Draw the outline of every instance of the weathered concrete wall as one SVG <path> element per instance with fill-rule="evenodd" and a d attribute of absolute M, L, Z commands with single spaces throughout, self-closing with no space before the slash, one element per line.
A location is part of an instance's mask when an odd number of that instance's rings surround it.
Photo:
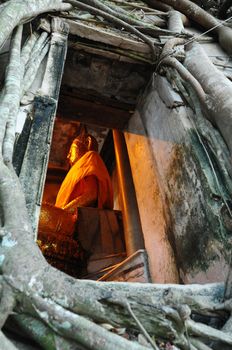
<path fill-rule="evenodd" d="M 67 56 L 62 85 L 63 92 L 68 90 L 80 97 L 80 93 L 82 93 L 86 96 L 100 96 L 110 103 L 110 101 L 117 101 L 117 103 L 123 103 L 133 105 L 136 103 L 139 91 L 145 87 L 149 79 L 151 72 L 149 66 L 113 61 L 109 59 L 87 54 L 74 49 L 69 49 Z"/>
<path fill-rule="evenodd" d="M 130 131 L 125 134 L 132 171 L 133 177 L 138 203 L 145 243 L 145 247 L 148 254 L 149 265 L 152 281 L 159 283 L 175 283 L 179 282 L 174 253 L 167 236 L 167 222 L 162 193 L 160 188 L 156 165 L 153 156 L 149 142 L 142 125 L 140 115 L 137 111 L 131 120 L 128 131 Z"/>
<path fill-rule="evenodd" d="M 222 195 L 228 200 L 229 196 L 224 186 L 219 169 L 217 169 L 216 178 L 204 148 L 198 138 L 193 125 L 193 114 L 191 110 L 185 107 L 181 99 L 172 89 L 168 82 L 164 78 L 156 77 L 141 101 L 134 116 L 130 121 L 126 135 L 126 139 L 139 206 L 146 247 L 149 258 L 151 276 L 154 282 L 172 282 L 177 281 L 177 272 L 175 268 L 176 261 L 181 279 L 185 282 L 223 281 L 227 272 L 227 265 L 224 260 L 229 255 L 230 245 L 230 231 L 225 226 L 222 213 L 226 210 Z"/>

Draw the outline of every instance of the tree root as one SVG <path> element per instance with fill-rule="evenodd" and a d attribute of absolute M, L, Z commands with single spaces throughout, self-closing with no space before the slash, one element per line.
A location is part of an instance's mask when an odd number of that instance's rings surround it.
<path fill-rule="evenodd" d="M 153 58 L 156 58 L 159 50 L 158 51 L 156 47 L 155 49 L 154 41 L 152 40 L 147 36 L 143 34 L 138 30 L 131 25 L 124 21 L 112 15 L 101 10 L 100 10 L 76 0 L 68 0 L 69 3 L 96 15 L 102 16 L 104 18 L 117 26 L 121 27 L 119 28 L 124 28 L 130 32 L 134 34 L 148 44 L 151 49 L 151 52 L 153 56 Z"/>
<path fill-rule="evenodd" d="M 160 58 L 160 62 L 159 65 L 161 64 L 168 65 L 177 70 L 183 80 L 188 81 L 191 85 L 195 91 L 202 105 L 204 106 L 206 99 L 206 95 L 202 87 L 195 77 L 174 57 L 170 57 L 175 53 L 174 46 L 178 45 L 182 45 L 186 43 L 185 39 L 177 38 L 172 39 L 168 40 L 164 47 Z"/>
<path fill-rule="evenodd" d="M 89 281 L 79 281 L 67 276 L 49 266 L 41 260 L 42 256 L 34 257 L 33 250 L 34 242 L 27 238 L 26 247 L 24 242 L 11 248 L 11 256 L 17 256 L 21 259 L 27 259 L 27 276 L 18 280 L 19 273 L 23 273 L 24 262 L 18 267 L 8 263 L 3 269 L 5 276 L 9 275 L 7 281 L 16 294 L 19 305 L 20 311 L 42 320 L 55 332 L 78 343 L 87 348 L 100 349 L 132 349 L 131 344 L 117 336 L 111 343 L 112 334 L 105 330 L 102 334 L 102 328 L 93 323 L 110 323 L 117 327 L 126 327 L 140 332 L 141 328 L 132 316 L 128 317 L 128 308 L 120 305 L 120 301 L 125 300 L 133 307 L 133 313 L 139 315 L 139 321 L 148 332 L 157 339 L 161 338 L 172 342 L 182 349 L 187 349 L 188 343 L 184 335 L 183 311 L 176 305 L 188 304 L 194 313 L 206 314 L 221 313 L 221 310 L 215 310 L 218 303 L 224 292 L 222 285 L 192 286 L 165 285 L 114 283 L 104 283 Z M 22 251 L 28 251 L 30 246 L 31 255 L 22 255 Z M 88 338 L 87 334 L 92 334 L 94 341 Z M 135 349 L 141 349 L 141 347 L 133 344 Z M 36 273 L 39 264 L 40 270 Z M 93 322 L 86 319 L 91 318 Z"/>
<path fill-rule="evenodd" d="M 119 8 L 119 10 L 118 11 L 113 9 L 109 6 L 102 3 L 101 1 L 97 0 L 85 0 L 85 3 L 93 7 L 103 11 L 113 16 L 122 20 L 131 25 L 135 26 L 137 25 L 138 26 L 142 25 L 146 27 L 154 27 L 150 25 L 136 18 L 132 15 L 128 15 L 128 13 Z"/>
<path fill-rule="evenodd" d="M 20 60 L 20 53 L 22 33 L 22 26 L 20 26 L 13 37 L 11 44 L 10 56 L 5 79 L 4 94 L 2 98 L 2 102 L 0 108 L 1 120 L 0 139 L 0 143 L 2 146 L 2 151 L 3 157 L 5 162 L 9 163 L 12 159 L 11 157 L 13 149 L 12 140 L 12 123 L 14 123 L 15 111 L 17 112 L 19 107 L 20 80 L 21 79 Z M 6 126 L 8 122 L 9 123 L 6 132 Z"/>
<path fill-rule="evenodd" d="M 190 340 L 192 345 L 198 350 L 212 350 L 212 348 L 206 345 L 201 341 L 195 338 L 191 337 Z"/>
<path fill-rule="evenodd" d="M 12 167 L 9 168 L 0 162 L 0 189 L 1 199 L 4 203 L 4 208 L 3 206 L 1 216 L 3 220 L 2 226 L 3 224 L 2 230 L 5 240 L 11 239 L 12 243 L 17 241 L 13 239 L 13 235 L 11 231 L 17 230 L 22 233 L 24 231 L 28 233 L 31 229 L 29 222 L 28 215 L 26 207 L 25 199 L 21 192 L 22 191 L 20 182 Z M 21 215 L 16 217 L 15 213 L 20 211 Z"/>
<path fill-rule="evenodd" d="M 152 348 L 156 350 L 159 350 L 155 341 L 153 340 L 152 339 L 142 324 L 136 316 L 131 308 L 130 304 L 127 302 L 126 301 L 126 306 L 130 314 L 133 318 L 137 324 L 140 329 L 142 333 L 150 344 L 151 344 Z"/>
<path fill-rule="evenodd" d="M 231 105 L 232 83 L 215 67 L 199 44 L 195 43 L 187 48 L 185 62 L 184 63 L 189 72 L 197 79 L 207 94 L 206 103 L 206 111 L 208 111 L 208 116 L 213 123 L 216 124 L 222 135 L 232 155 L 232 143 L 230 130 L 232 124 L 231 113 L 232 109 Z M 199 59 L 201 60 L 201 64 L 199 66 Z"/>
<path fill-rule="evenodd" d="M 186 321 L 186 326 L 188 330 L 189 333 L 199 337 L 203 339 L 215 341 L 219 341 L 227 344 L 232 345 L 232 336 L 222 331 L 213 328 L 201 323 L 197 323 L 190 319 Z"/>
<path fill-rule="evenodd" d="M 18 350 L 14 345 L 2 332 L 1 330 L 0 332 L 0 340 L 1 348 L 5 350 Z"/>
<path fill-rule="evenodd" d="M 219 22 L 215 17 L 214 17 L 197 5 L 191 1 L 189 0 L 177 0 L 179 1 L 173 0 L 157 0 L 169 6 L 170 6 L 180 12 L 187 16 L 189 18 L 200 24 L 202 26 L 207 29 L 210 29 L 220 23 Z M 147 2 L 147 0 L 144 1 Z"/>
<path fill-rule="evenodd" d="M 26 0 L 22 1 L 13 0 L 6 2 L 6 5 L 0 13 L 0 46 L 1 48 L 5 41 L 16 26 L 20 23 L 25 22 L 29 19 L 38 15 L 45 12 L 56 11 L 67 11 L 73 8 L 69 5 L 71 4 L 63 3 L 62 4 L 62 0 Z"/>
<path fill-rule="evenodd" d="M 27 39 L 25 43 L 22 48 L 21 53 L 21 63 L 25 68 L 27 64 L 31 55 L 31 52 L 35 44 L 38 40 L 39 36 L 36 32 L 33 32 Z M 24 69 L 23 71 L 22 78 L 23 78 L 24 73 Z"/>
<path fill-rule="evenodd" d="M 184 29 L 183 21 L 182 20 L 182 16 L 183 16 L 180 12 L 173 10 L 169 12 L 168 26 L 169 30 L 170 30 L 177 33 L 183 33 Z"/>
<path fill-rule="evenodd" d="M 60 336 L 49 327 L 42 321 L 33 317 L 23 314 L 13 314 L 8 320 L 6 324 L 4 329 L 5 329 L 13 335 L 19 336 L 23 334 L 27 337 L 32 340 L 37 344 L 44 350 L 85 350 L 86 348 L 79 346 L 73 341 L 69 339 L 66 339 Z"/>
<path fill-rule="evenodd" d="M 48 40 L 46 40 L 44 45 L 41 50 L 35 58 L 29 62 L 28 66 L 29 66 L 26 71 L 24 77 L 22 87 L 21 97 L 23 98 L 23 96 L 27 93 L 31 86 L 35 78 L 38 71 L 40 65 L 42 61 L 48 52 L 49 51 L 50 43 Z"/>
<path fill-rule="evenodd" d="M 189 0 L 161 0 L 166 4 L 171 6 L 184 14 L 189 18 L 193 20 L 198 23 L 205 28 L 217 34 L 220 46 L 227 52 L 230 54 L 232 53 L 232 29 L 226 26 L 221 23 L 214 17 L 194 3 Z"/>
<path fill-rule="evenodd" d="M 156 0 L 144 0 L 144 2 L 151 6 L 153 8 L 163 11 L 167 12 L 173 9 L 172 8 L 172 7 L 164 3 L 164 1 L 160 2 L 162 1 Z"/>
<path fill-rule="evenodd" d="M 67 337 L 76 341 L 89 349 L 98 350 L 126 350 L 129 348 L 132 350 L 145 350 L 146 348 L 138 344 L 130 342 L 127 340 L 115 334 L 109 332 L 102 327 L 97 325 L 83 317 L 72 313 L 64 309 L 49 299 L 44 299 L 34 296 L 32 300 L 36 313 L 44 322 L 56 332 L 65 337 Z"/>
<path fill-rule="evenodd" d="M 3 283 L 0 300 L 0 329 L 2 328 L 6 321 L 9 315 L 10 315 L 14 308 L 16 303 L 14 294 L 12 290 L 8 284 L 4 283 Z"/>
<path fill-rule="evenodd" d="M 204 115 L 205 113 L 204 106 L 201 105 L 198 97 L 195 91 L 190 83 L 186 80 L 182 80 L 178 72 L 168 71 L 171 76 L 171 80 L 175 79 L 174 80 L 176 85 L 180 92 L 184 97 L 193 110 L 195 110 L 194 119 L 192 123 L 202 137 L 202 143 L 206 142 L 211 151 L 215 158 L 214 160 L 218 165 L 218 169 L 220 169 L 222 177 L 225 182 L 225 186 L 230 193 L 232 193 L 232 166 L 229 151 L 225 142 L 218 130 L 214 128 L 212 124 Z M 227 286 L 230 288 L 230 285 Z"/>

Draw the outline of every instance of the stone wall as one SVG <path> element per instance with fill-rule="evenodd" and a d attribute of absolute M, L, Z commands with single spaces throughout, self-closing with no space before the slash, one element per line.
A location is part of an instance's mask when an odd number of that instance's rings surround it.
<path fill-rule="evenodd" d="M 226 279 L 227 265 L 224 259 L 228 259 L 230 248 L 230 232 L 222 214 L 225 209 L 225 204 L 221 194 L 224 193 L 225 198 L 229 199 L 219 168 L 213 171 L 206 150 L 202 145 L 195 130 L 194 117 L 192 110 L 186 107 L 180 96 L 174 91 L 165 78 L 158 76 L 153 81 L 141 99 L 136 111 L 129 124 L 126 135 L 126 139 L 141 218 L 145 242 L 145 246 L 147 250 L 152 280 L 159 283 L 178 282 L 178 271 L 181 279 L 184 283 L 222 281 Z"/>

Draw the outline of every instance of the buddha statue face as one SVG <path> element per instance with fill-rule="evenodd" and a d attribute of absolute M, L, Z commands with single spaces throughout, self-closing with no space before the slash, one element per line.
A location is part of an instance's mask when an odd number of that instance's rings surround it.
<path fill-rule="evenodd" d="M 70 166 L 72 167 L 86 152 L 91 151 L 98 151 L 98 145 L 96 139 L 92 136 L 88 134 L 83 134 L 78 137 L 74 139 L 71 146 L 67 157 L 69 161 Z"/>
<path fill-rule="evenodd" d="M 85 154 L 88 150 L 86 146 L 81 142 L 76 139 L 75 139 L 72 144 L 71 146 L 67 157 L 69 161 L 69 163 L 71 167 Z"/>

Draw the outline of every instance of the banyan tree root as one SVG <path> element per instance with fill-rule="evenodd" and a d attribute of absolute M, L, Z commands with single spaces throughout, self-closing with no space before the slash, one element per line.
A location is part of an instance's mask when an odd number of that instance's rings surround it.
<path fill-rule="evenodd" d="M 125 29 L 134 34 L 148 44 L 151 50 L 151 52 L 153 56 L 153 58 L 156 58 L 159 51 L 160 50 L 155 47 L 155 42 L 151 38 L 140 32 L 140 31 L 130 24 L 121 19 L 116 17 L 116 16 L 102 10 L 86 4 L 76 0 L 68 0 L 72 5 L 76 6 L 81 9 L 85 10 L 96 15 L 102 16 L 102 17 L 120 27 Z"/>
<path fill-rule="evenodd" d="M 0 267 L 1 273 L 0 284 L 2 295 L 10 295 L 10 299 L 1 298 L 1 310 L 5 310 L 3 322 L 13 312 L 19 314 L 25 314 L 46 324 L 50 331 L 81 346 L 85 349 L 111 350 L 114 343 L 114 350 L 120 350 L 125 348 L 145 350 L 145 346 L 127 340 L 102 328 L 101 324 L 106 323 L 116 327 L 122 327 L 135 334 L 141 333 L 140 327 L 128 311 L 127 303 L 150 336 L 175 344 L 179 349 L 188 349 L 188 337 L 186 331 L 186 312 L 182 311 L 187 309 L 187 320 L 189 320 L 190 313 L 217 317 L 226 316 L 220 306 L 224 293 L 224 288 L 222 284 L 202 285 L 167 285 L 116 283 L 103 283 L 92 281 L 76 280 L 53 268 L 47 264 L 33 238 L 27 214 L 25 203 L 19 182 L 15 178 L 11 169 L 0 163 L 0 179 L 1 197 L 6 200 L 3 214 L 5 218 L 3 227 L 5 233 L 0 244 Z M 230 342 L 230 338 L 226 337 L 222 340 L 222 334 L 210 327 L 210 337 L 224 343 Z M 201 332 L 199 339 L 203 342 L 209 338 L 208 332 Z M 197 324 L 190 322 L 191 332 L 198 337 L 196 333 Z M 12 194 L 12 186 L 13 182 L 15 187 Z M 7 293 L 2 291 L 7 287 Z M 15 219 L 14 212 L 18 212 Z M 36 336 L 43 337 L 43 333 Z M 7 210 L 12 207 L 12 211 Z"/>
<path fill-rule="evenodd" d="M 178 71 L 178 72 L 182 78 L 184 80 L 188 81 L 194 89 L 202 105 L 205 105 L 206 95 L 201 85 L 198 81 L 191 73 L 191 72 L 186 69 L 185 66 L 180 63 L 178 59 L 174 57 L 175 53 L 175 48 L 177 45 L 181 45 L 185 44 L 186 40 L 182 38 L 176 38 L 168 40 L 163 49 L 162 53 L 160 57 L 160 65 L 166 65 L 170 66 Z"/>
<path fill-rule="evenodd" d="M 197 79 L 207 95 L 207 109 L 211 117 L 211 121 L 216 124 L 222 135 L 232 155 L 232 141 L 231 137 L 232 117 L 232 84 L 230 80 L 212 64 L 205 52 L 199 44 L 195 43 L 188 46 L 186 52 L 186 57 L 184 63 L 189 72 Z"/>
<path fill-rule="evenodd" d="M 218 40 L 220 45 L 224 50 L 230 54 L 232 53 L 232 29 L 226 26 L 213 16 L 191 1 L 189 0 L 162 0 L 162 2 L 172 7 L 185 15 L 190 19 L 201 25 L 201 26 L 207 30 L 212 29 L 212 33 L 214 33 L 218 36 Z M 148 0 L 143 0 L 146 2 Z M 149 0 L 148 3 L 151 1 Z"/>
<path fill-rule="evenodd" d="M 69 4 L 65 3 L 61 0 L 27 0 L 21 1 L 15 0 L 11 0 L 6 3 L 3 9 L 0 13 L 0 48 L 2 46 L 10 35 L 13 30 L 18 24 L 23 23 L 40 14 L 45 12 L 54 11 L 68 11 L 73 7 Z"/>

